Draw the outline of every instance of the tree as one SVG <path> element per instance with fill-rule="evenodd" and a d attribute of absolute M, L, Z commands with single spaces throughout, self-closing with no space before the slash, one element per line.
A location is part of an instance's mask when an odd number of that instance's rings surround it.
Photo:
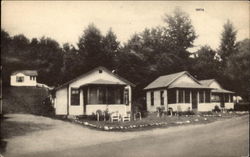
<path fill-rule="evenodd" d="M 220 75 L 222 71 L 220 67 L 220 63 L 216 58 L 216 51 L 215 51 L 210 47 L 206 45 L 204 46 L 203 46 L 195 53 L 199 56 L 195 58 L 194 58 L 192 63 L 193 63 L 191 67 L 191 72 L 195 74 L 200 79 L 211 79 L 218 78 Z"/>
<path fill-rule="evenodd" d="M 187 49 L 193 47 L 193 43 L 194 41 L 197 37 L 193 26 L 192 25 L 191 20 L 188 15 L 188 14 L 184 12 L 178 8 L 177 7 L 174 11 L 173 15 L 165 15 L 164 20 L 166 22 L 167 26 L 165 29 L 166 37 L 174 53 L 177 53 L 178 56 L 184 59 L 187 59 L 189 56 Z"/>
<path fill-rule="evenodd" d="M 61 69 L 61 70 L 63 77 L 63 82 L 66 82 L 82 74 L 81 71 L 82 60 L 83 60 L 79 54 L 77 49 L 72 45 L 68 44 L 70 43 L 67 43 L 63 44 L 63 50 L 62 48 L 63 56 L 63 65 Z"/>
<path fill-rule="evenodd" d="M 234 27 L 231 21 L 227 20 L 223 27 L 224 29 L 221 35 L 221 42 L 219 48 L 219 54 L 221 58 L 223 63 L 225 63 L 230 55 L 235 53 L 237 51 L 236 48 L 236 38 L 237 32 Z"/>
<path fill-rule="evenodd" d="M 112 30 L 111 27 L 105 36 L 104 35 L 102 42 L 104 56 L 103 54 L 104 59 L 103 57 L 103 62 L 105 63 L 104 66 L 106 66 L 106 67 L 111 69 L 115 68 L 116 57 L 119 50 L 119 47 L 120 43 L 121 42 L 117 41 L 117 38 L 115 34 Z"/>
<path fill-rule="evenodd" d="M 226 84 L 227 88 L 231 89 L 237 92 L 237 94 L 240 94 L 243 98 L 249 102 L 250 100 L 250 53 L 250 39 L 245 39 L 245 40 L 238 42 L 237 46 L 238 52 L 232 54 L 228 57 L 228 61 L 226 62 L 225 71 L 226 77 L 231 81 L 230 84 Z"/>
<path fill-rule="evenodd" d="M 90 24 L 87 28 L 88 29 L 85 29 L 83 34 L 79 40 L 78 44 L 77 44 L 79 49 L 79 53 L 82 57 L 84 59 L 82 69 L 83 67 L 83 72 L 85 72 L 87 71 L 103 64 L 103 56 L 102 41 L 103 37 L 101 34 L 100 30 L 96 28 L 94 24 Z"/>

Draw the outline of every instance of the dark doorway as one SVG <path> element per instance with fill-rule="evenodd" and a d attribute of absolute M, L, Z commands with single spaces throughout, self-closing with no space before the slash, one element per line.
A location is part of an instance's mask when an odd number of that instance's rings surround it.
<path fill-rule="evenodd" d="M 198 104 L 197 99 L 197 91 L 192 91 L 192 107 L 193 111 L 195 109 L 197 109 L 197 102 Z"/>

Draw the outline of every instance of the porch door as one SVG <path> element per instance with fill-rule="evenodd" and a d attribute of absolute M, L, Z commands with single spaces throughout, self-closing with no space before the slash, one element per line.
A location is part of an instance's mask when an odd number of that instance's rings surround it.
<path fill-rule="evenodd" d="M 197 102 L 198 104 L 197 99 L 197 91 L 192 91 L 192 109 L 197 109 Z"/>
<path fill-rule="evenodd" d="M 87 98 L 87 89 L 83 89 L 83 106 L 84 116 L 86 114 L 86 110 Z"/>

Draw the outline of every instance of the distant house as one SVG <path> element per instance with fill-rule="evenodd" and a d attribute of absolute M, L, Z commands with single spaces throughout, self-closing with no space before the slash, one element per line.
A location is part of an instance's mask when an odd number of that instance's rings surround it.
<path fill-rule="evenodd" d="M 234 105 L 233 98 L 234 92 L 227 90 L 223 89 L 221 85 L 214 79 L 211 79 L 207 80 L 200 80 L 200 83 L 204 85 L 205 86 L 212 88 L 211 94 L 211 107 L 213 107 L 217 105 L 218 107 L 228 109 L 234 109 Z"/>
<path fill-rule="evenodd" d="M 161 76 L 144 88 L 146 91 L 146 98 L 147 110 L 150 112 L 155 112 L 157 109 L 157 107 L 165 107 L 165 110 L 171 108 L 175 111 L 185 111 L 189 110 L 200 111 L 209 111 L 213 109 L 210 102 L 211 98 L 211 88 L 202 84 L 190 74 L 186 71 L 181 72 L 168 75 Z"/>
<path fill-rule="evenodd" d="M 108 112 L 119 112 L 120 114 L 124 114 L 127 112 L 131 111 L 132 89 L 133 84 L 125 79 L 113 73 L 107 69 L 103 67 L 97 67 L 89 72 L 82 75 L 56 88 L 55 87 L 54 102 L 54 106 L 56 115 L 89 115 L 96 114 L 97 110 L 103 111 L 108 110 Z"/>
<path fill-rule="evenodd" d="M 37 71 L 33 70 L 19 70 L 21 71 L 16 71 L 11 74 L 10 79 L 10 85 L 13 86 L 36 86 L 37 84 L 37 78 L 38 74 Z"/>

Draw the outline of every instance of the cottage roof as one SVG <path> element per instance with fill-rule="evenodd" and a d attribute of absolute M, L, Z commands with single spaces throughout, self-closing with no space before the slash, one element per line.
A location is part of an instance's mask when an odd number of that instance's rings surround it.
<path fill-rule="evenodd" d="M 91 85 L 127 85 L 124 83 L 116 82 L 102 79 L 98 79 L 98 80 L 93 81 L 82 86 Z"/>
<path fill-rule="evenodd" d="M 200 80 L 199 82 L 203 85 L 208 86 L 213 82 L 216 80 L 214 79 L 209 79 L 205 80 Z"/>
<path fill-rule="evenodd" d="M 182 82 L 176 84 L 172 84 L 167 88 L 193 88 L 198 89 L 196 88 L 201 89 L 211 89 L 211 88 L 206 86 L 194 83 Z"/>
<path fill-rule="evenodd" d="M 93 72 L 97 70 L 103 70 L 110 74 L 118 79 L 119 79 L 128 84 L 134 87 L 136 85 L 132 83 L 116 74 L 112 73 L 111 71 L 104 67 L 100 66 L 96 68 L 95 68 L 92 70 L 86 73 L 79 76 L 74 79 L 63 84 L 55 88 L 55 90 L 59 89 L 77 80 L 82 77 L 86 76 Z"/>
<path fill-rule="evenodd" d="M 144 88 L 145 90 L 158 88 L 167 87 L 170 85 L 177 79 L 185 74 L 186 74 L 191 77 L 194 81 L 198 83 L 199 86 L 200 84 L 198 80 L 197 80 L 191 75 L 186 71 L 181 71 L 183 72 L 180 72 L 168 75 L 161 76 L 157 78 L 157 79 L 152 82 L 147 86 Z"/>
<path fill-rule="evenodd" d="M 18 70 L 20 71 L 16 71 L 12 72 L 12 75 L 17 75 L 15 74 L 21 73 L 28 76 L 38 76 L 38 74 L 36 70 Z"/>
<path fill-rule="evenodd" d="M 199 82 L 203 85 L 209 87 L 213 82 L 217 82 L 220 87 L 220 89 L 216 89 L 218 88 L 212 90 L 211 89 L 212 93 L 236 93 L 228 90 L 223 89 L 218 82 L 214 79 L 208 79 L 206 80 L 200 80 Z"/>
<path fill-rule="evenodd" d="M 220 89 L 214 89 L 213 88 L 212 93 L 231 93 L 232 94 L 236 92 L 228 91 L 230 90 Z"/>

